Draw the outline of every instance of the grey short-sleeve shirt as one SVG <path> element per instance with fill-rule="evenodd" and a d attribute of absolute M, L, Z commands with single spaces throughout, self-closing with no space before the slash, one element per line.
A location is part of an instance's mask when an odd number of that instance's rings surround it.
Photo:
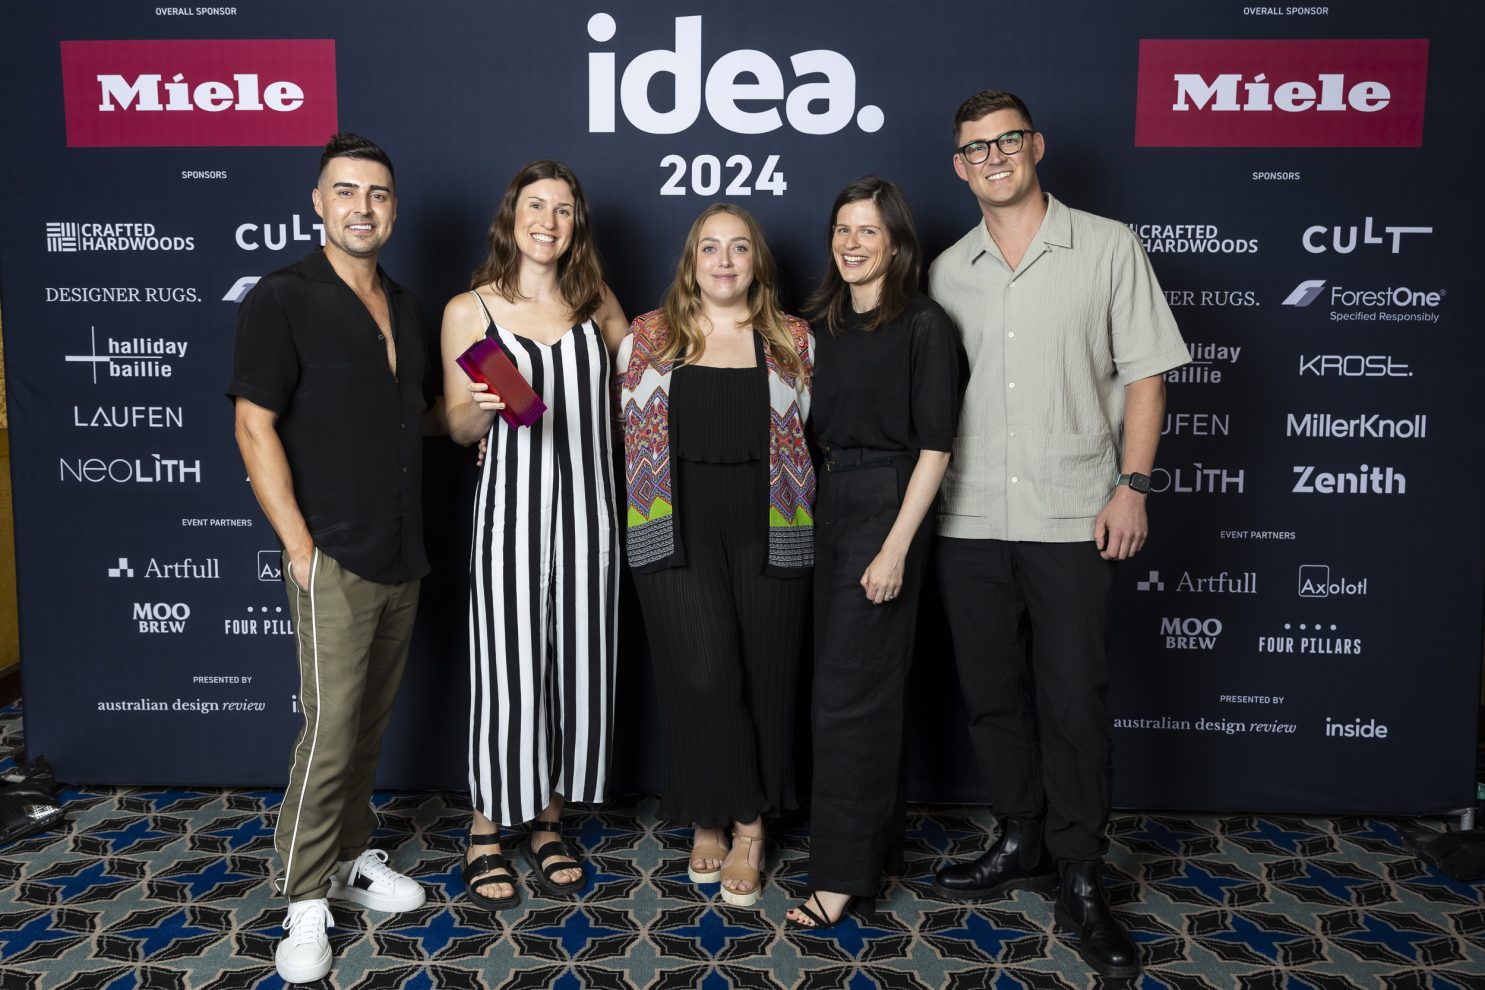
<path fill-rule="evenodd" d="M 1046 217 L 1015 271 L 1010 269 L 982 221 L 936 259 L 930 268 L 930 294 L 949 314 L 960 329 L 969 363 L 969 376 L 952 461 L 943 485 L 939 533 L 949 537 L 1051 542 L 1091 541 L 1093 521 L 1110 496 L 1119 471 L 1126 384 L 1182 366 L 1191 359 L 1139 239 L 1123 224 L 1066 207 L 1048 194 Z"/>

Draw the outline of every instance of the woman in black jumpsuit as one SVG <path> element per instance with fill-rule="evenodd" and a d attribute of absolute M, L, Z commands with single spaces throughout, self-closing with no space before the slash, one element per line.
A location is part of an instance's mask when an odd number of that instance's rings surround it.
<path fill-rule="evenodd" d="M 876 896 L 888 851 L 904 825 L 900 781 L 906 676 L 912 659 L 918 602 L 933 530 L 931 508 L 950 457 L 958 408 L 960 369 L 958 336 L 944 310 L 917 290 L 921 271 L 920 252 L 907 202 L 894 184 L 872 176 L 850 184 L 837 198 L 830 218 L 832 267 L 812 301 L 817 353 L 810 430 L 820 458 L 814 581 L 815 635 L 812 720 L 814 750 L 809 899 L 788 913 L 791 928 L 821 930 L 837 924 L 855 898 Z"/>

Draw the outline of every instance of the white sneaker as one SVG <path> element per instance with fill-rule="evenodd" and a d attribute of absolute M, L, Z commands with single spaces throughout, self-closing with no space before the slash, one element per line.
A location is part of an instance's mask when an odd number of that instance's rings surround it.
<path fill-rule="evenodd" d="M 326 931 L 335 924 L 325 899 L 314 899 L 291 903 L 284 922 L 285 938 L 278 944 L 275 955 L 277 974 L 287 983 L 304 983 L 322 979 L 330 972 L 333 956 Z"/>
<path fill-rule="evenodd" d="M 420 884 L 386 866 L 388 854 L 381 849 L 367 849 L 354 860 L 338 862 L 328 893 L 328 898 L 353 902 L 375 910 L 393 912 L 412 910 L 425 904 L 426 895 Z"/>

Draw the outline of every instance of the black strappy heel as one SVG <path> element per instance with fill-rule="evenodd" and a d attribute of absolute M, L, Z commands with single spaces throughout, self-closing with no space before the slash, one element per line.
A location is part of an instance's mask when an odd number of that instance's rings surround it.
<path fill-rule="evenodd" d="M 808 933 L 820 933 L 836 927 L 853 909 L 857 900 L 854 896 L 848 898 L 837 918 L 833 920 L 829 920 L 828 913 L 816 890 L 805 902 L 795 906 L 798 910 L 807 916 L 815 924 L 807 924 L 792 918 L 786 918 L 787 927 L 793 931 Z M 811 902 L 819 908 L 818 912 L 810 907 Z"/>

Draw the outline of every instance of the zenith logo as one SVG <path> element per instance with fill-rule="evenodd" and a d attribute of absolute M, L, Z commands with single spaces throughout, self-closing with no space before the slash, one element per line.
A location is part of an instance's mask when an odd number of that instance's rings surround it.
<path fill-rule="evenodd" d="M 1307 307 L 1319 297 L 1326 284 L 1325 280 L 1304 280 L 1296 287 L 1283 302 L 1283 306 Z"/>

